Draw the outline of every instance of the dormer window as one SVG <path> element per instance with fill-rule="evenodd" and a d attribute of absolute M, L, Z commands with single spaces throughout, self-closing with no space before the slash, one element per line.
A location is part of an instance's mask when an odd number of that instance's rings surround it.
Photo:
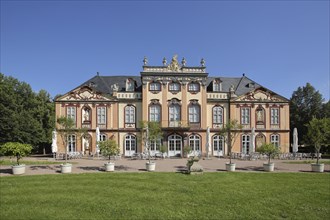
<path fill-rule="evenodd" d="M 181 91 L 181 85 L 180 84 L 176 82 L 173 82 L 169 84 L 169 91 L 172 92 L 177 92 Z"/>
<path fill-rule="evenodd" d="M 222 91 L 222 84 L 220 79 L 216 79 L 214 80 L 213 81 L 213 92 L 218 92 Z"/>
<path fill-rule="evenodd" d="M 126 80 L 126 91 L 134 91 L 135 83 L 136 82 L 132 79 L 130 78 Z"/>
<path fill-rule="evenodd" d="M 195 82 L 193 82 L 189 84 L 188 87 L 188 91 L 194 93 L 196 93 L 200 91 L 200 87 L 199 83 Z"/>
<path fill-rule="evenodd" d="M 156 91 L 156 92 L 161 90 L 161 84 L 158 82 L 151 82 L 149 85 L 149 91 Z"/>

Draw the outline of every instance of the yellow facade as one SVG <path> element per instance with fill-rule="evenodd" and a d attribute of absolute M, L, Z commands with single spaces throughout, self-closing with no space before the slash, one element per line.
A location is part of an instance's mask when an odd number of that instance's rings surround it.
<path fill-rule="evenodd" d="M 230 120 L 237 120 L 243 127 L 233 147 L 233 152 L 251 153 L 256 150 L 251 148 L 253 141 L 256 146 L 263 142 L 273 142 L 280 147 L 282 152 L 289 152 L 289 107 L 288 100 L 261 86 L 244 76 L 237 78 L 209 77 L 204 65 L 197 67 L 188 67 L 181 65 L 173 58 L 171 64 L 160 66 L 148 66 L 146 62 L 139 77 L 122 76 L 110 77 L 97 75 L 77 88 L 60 97 L 56 101 L 56 116 L 74 117 L 78 128 L 84 127 L 88 129 L 89 138 L 78 137 L 68 146 L 68 150 L 82 152 L 86 154 L 92 154 L 97 153 L 96 133 L 97 127 L 100 131 L 101 140 L 111 138 L 117 141 L 122 155 L 129 156 L 137 152 L 144 152 L 144 147 L 140 142 L 139 133 L 140 135 L 139 121 L 159 121 L 163 131 L 163 137 L 160 143 L 166 146 L 168 156 L 182 156 L 184 146 L 189 146 L 191 150 L 190 154 L 221 156 L 228 155 L 228 146 L 219 135 L 220 129 Z M 59 136 L 58 140 L 58 152 L 64 152 L 64 147 Z M 152 153 L 157 153 L 160 147 L 156 143 Z M 251 129 L 255 130 L 255 139 L 251 140 Z"/>

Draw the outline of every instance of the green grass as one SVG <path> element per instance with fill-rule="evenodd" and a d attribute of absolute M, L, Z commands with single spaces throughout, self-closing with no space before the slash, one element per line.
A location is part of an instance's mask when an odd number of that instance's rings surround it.
<path fill-rule="evenodd" d="M 293 161 L 288 161 L 282 163 L 295 164 L 307 164 L 316 163 L 316 159 L 314 160 L 309 160 Z M 322 159 L 318 161 L 320 162 L 318 163 L 329 164 L 330 164 L 330 160 L 326 160 Z"/>
<path fill-rule="evenodd" d="M 114 173 L 51 175 L 15 176 L 1 177 L 0 220 L 13 219 L 286 219 L 327 219 L 330 215 L 330 175 L 326 173 L 235 173 L 220 172 L 222 173 L 205 173 L 201 175 L 187 175 L 176 173 Z"/>

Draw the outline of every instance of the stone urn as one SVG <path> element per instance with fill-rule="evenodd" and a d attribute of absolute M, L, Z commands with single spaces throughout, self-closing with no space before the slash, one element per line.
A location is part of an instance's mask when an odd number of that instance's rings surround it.
<path fill-rule="evenodd" d="M 231 172 L 235 171 L 236 165 L 235 163 L 226 163 L 226 170 L 230 172 Z"/>
<path fill-rule="evenodd" d="M 12 167 L 12 171 L 14 175 L 20 175 L 25 173 L 25 164 L 20 164 L 22 165 L 13 165 Z"/>
<path fill-rule="evenodd" d="M 274 170 L 274 163 L 263 163 L 263 165 L 264 171 L 271 172 L 275 171 Z"/>
<path fill-rule="evenodd" d="M 146 170 L 149 171 L 155 171 L 155 169 L 156 163 L 151 161 L 150 164 L 148 161 L 146 164 Z"/>
<path fill-rule="evenodd" d="M 61 164 L 61 173 L 71 173 L 72 169 L 72 164 L 67 163 L 65 164 Z"/>
<path fill-rule="evenodd" d="M 324 172 L 324 164 L 311 163 L 313 164 L 311 164 L 312 172 Z"/>
<path fill-rule="evenodd" d="M 115 169 L 115 164 L 110 162 L 104 164 L 105 167 L 105 171 L 108 172 L 113 172 Z"/>

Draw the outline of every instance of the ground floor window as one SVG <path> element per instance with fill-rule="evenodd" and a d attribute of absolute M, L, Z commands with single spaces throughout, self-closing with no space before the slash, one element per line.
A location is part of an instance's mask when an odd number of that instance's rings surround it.
<path fill-rule="evenodd" d="M 213 150 L 214 152 L 223 151 L 224 144 L 224 140 L 223 136 L 217 135 L 216 134 L 213 138 Z"/>
<path fill-rule="evenodd" d="M 75 152 L 76 150 L 76 136 L 74 135 L 68 135 L 67 140 L 67 151 L 70 152 Z"/>
<path fill-rule="evenodd" d="M 242 153 L 247 154 L 249 154 L 250 142 L 250 135 L 242 135 Z"/>

